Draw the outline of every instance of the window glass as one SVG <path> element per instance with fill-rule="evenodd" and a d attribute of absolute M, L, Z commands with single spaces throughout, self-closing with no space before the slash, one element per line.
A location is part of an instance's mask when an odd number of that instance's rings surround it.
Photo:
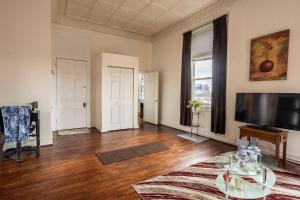
<path fill-rule="evenodd" d="M 192 96 L 194 100 L 195 99 L 200 100 L 204 102 L 206 106 L 210 106 L 211 104 L 212 83 L 212 60 L 204 60 L 202 61 L 193 61 L 193 73 L 192 84 L 193 92 Z"/>
<path fill-rule="evenodd" d="M 194 60 L 195 65 L 194 63 L 194 71 L 195 75 L 194 78 L 203 78 L 212 77 L 212 60 L 210 59 L 211 60 L 195 61 Z"/>

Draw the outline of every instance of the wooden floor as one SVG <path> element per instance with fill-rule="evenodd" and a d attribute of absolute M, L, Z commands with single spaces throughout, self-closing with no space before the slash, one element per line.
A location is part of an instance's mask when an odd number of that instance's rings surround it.
<path fill-rule="evenodd" d="M 54 136 L 54 146 L 42 147 L 40 157 L 37 158 L 33 155 L 23 157 L 24 162 L 17 164 L 13 161 L 4 161 L 0 167 L 0 199 L 73 199 L 98 199 L 102 200 L 123 199 L 129 200 L 140 199 L 131 187 L 132 184 L 169 172 L 183 168 L 195 163 L 200 162 L 221 153 L 233 150 L 233 146 L 212 140 L 197 144 L 180 138 L 175 135 L 181 132 L 167 127 L 160 127 L 147 124 L 141 129 L 120 131 L 101 134 L 93 128 L 90 133 L 65 136 Z M 161 152 L 136 158 L 121 162 L 103 166 L 94 153 L 109 151 L 148 143 L 159 142 L 170 148 L 168 151 Z"/>

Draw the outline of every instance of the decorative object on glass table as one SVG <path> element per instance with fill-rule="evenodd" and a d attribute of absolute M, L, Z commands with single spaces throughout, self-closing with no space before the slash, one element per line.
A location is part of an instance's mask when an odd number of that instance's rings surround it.
<path fill-rule="evenodd" d="M 238 165 L 240 168 L 244 168 L 246 164 L 247 161 L 249 161 L 249 157 L 248 153 L 246 149 L 241 149 L 243 150 L 239 150 L 236 154 L 237 155 L 235 155 L 238 161 Z"/>
<path fill-rule="evenodd" d="M 249 153 L 250 161 L 250 162 L 254 163 L 258 163 L 257 162 L 261 163 L 261 150 L 258 146 L 258 140 L 259 142 L 258 138 L 252 137 L 250 137 L 250 144 L 247 149 L 248 155 Z"/>
<path fill-rule="evenodd" d="M 249 141 L 243 138 L 237 140 L 237 144 L 238 150 L 235 156 L 238 161 L 238 163 L 239 167 L 243 168 L 245 167 L 245 163 L 249 160 L 248 151 L 247 153 L 247 148 L 249 144 Z"/>
<path fill-rule="evenodd" d="M 241 138 L 243 139 L 238 139 L 237 142 L 238 151 L 243 150 L 245 150 L 249 145 L 249 141 L 245 138 Z"/>
<path fill-rule="evenodd" d="M 256 173 L 256 172 L 259 167 L 257 167 L 259 162 L 260 164 L 261 162 L 261 156 L 262 156 L 260 148 L 258 146 L 258 138 L 252 137 L 250 139 L 250 143 L 247 139 L 247 138 L 238 139 L 237 142 L 238 151 L 235 156 L 238 161 L 238 163 L 241 168 L 245 167 L 246 162 L 247 162 L 250 164 L 248 165 L 249 169 L 247 169 L 251 172 Z"/>
<path fill-rule="evenodd" d="M 239 191 L 242 191 L 243 189 L 243 179 L 239 177 L 235 177 L 235 189 Z"/>

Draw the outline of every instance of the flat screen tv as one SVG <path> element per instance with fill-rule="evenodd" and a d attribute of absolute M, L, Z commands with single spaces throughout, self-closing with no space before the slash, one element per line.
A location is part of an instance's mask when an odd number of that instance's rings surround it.
<path fill-rule="evenodd" d="M 236 96 L 235 119 L 237 121 L 244 122 L 256 125 L 261 128 L 266 126 L 266 128 L 271 127 L 295 130 L 300 131 L 300 94 L 296 93 L 237 93 Z"/>

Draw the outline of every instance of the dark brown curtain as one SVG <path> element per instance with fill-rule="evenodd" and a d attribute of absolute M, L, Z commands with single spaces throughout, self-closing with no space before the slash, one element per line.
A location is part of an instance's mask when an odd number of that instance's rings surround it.
<path fill-rule="evenodd" d="M 227 15 L 221 17 L 214 20 L 213 23 L 213 42 L 212 65 L 212 96 L 211 117 L 211 132 L 225 134 L 226 108 L 226 74 L 227 52 Z"/>
<path fill-rule="evenodd" d="M 181 91 L 180 112 L 180 124 L 186 126 L 190 126 L 191 124 L 191 110 L 186 107 L 188 103 L 191 99 L 191 46 L 192 32 L 190 31 L 183 34 L 183 41 L 182 60 L 181 81 Z"/>

